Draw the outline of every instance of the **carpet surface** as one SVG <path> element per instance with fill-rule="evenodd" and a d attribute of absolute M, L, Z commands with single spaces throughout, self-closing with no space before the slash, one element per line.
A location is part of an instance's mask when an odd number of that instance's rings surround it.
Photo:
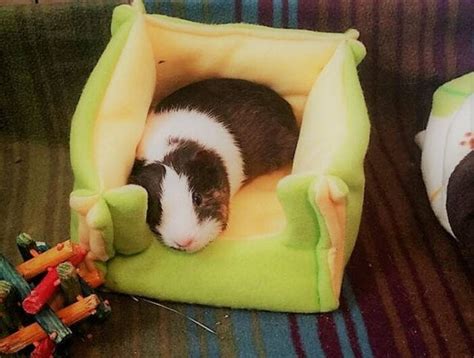
<path fill-rule="evenodd" d="M 237 356 L 300 357 L 362 357 L 433 356 L 472 357 L 474 353 L 474 332 L 473 253 L 458 245 L 440 226 L 431 210 L 424 189 L 420 168 L 420 153 L 412 139 L 425 125 L 430 111 L 432 94 L 437 87 L 448 80 L 474 70 L 472 39 L 474 19 L 474 3 L 469 0 L 408 1 L 396 0 L 319 0 L 315 1 L 273 0 L 213 0 L 146 2 L 147 10 L 205 22 L 220 23 L 240 21 L 279 27 L 315 29 L 322 31 L 343 31 L 351 27 L 359 30 L 368 53 L 359 70 L 372 124 L 371 140 L 366 162 L 367 186 L 360 235 L 347 269 L 343 286 L 341 309 L 331 314 L 303 315 L 234 310 L 170 303 L 165 304 L 205 324 L 218 333 L 212 334 L 177 314 L 125 296 L 108 294 L 113 310 L 111 318 L 103 325 L 91 328 L 92 339 L 73 341 L 71 349 L 73 357 Z M 70 120 L 84 83 L 108 41 L 111 13 L 116 2 L 101 1 L 66 4 L 0 7 L 0 250 L 15 262 L 21 261 L 14 245 L 15 236 L 21 231 L 55 244 L 68 238 L 69 226 L 68 195 L 73 188 L 68 149 Z"/>

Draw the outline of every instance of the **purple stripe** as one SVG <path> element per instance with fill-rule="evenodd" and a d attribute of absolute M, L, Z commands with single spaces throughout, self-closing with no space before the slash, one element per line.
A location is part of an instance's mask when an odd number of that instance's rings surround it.
<path fill-rule="evenodd" d="M 242 4 L 241 0 L 235 0 L 235 6 L 234 4 L 235 14 L 235 22 L 242 22 Z"/>
<path fill-rule="evenodd" d="M 369 339 L 374 357 L 386 356 L 389 352 L 395 356 L 399 354 L 394 337 L 390 322 L 379 291 L 373 269 L 367 252 L 363 244 L 359 243 L 354 251 L 348 264 L 347 271 L 351 281 L 353 290 L 367 329 Z M 364 213 L 363 220 L 361 227 L 361 234 L 372 224 L 368 222 L 367 215 L 368 214 Z M 374 238 L 360 237 L 359 240 L 370 241 L 366 244 L 371 246 Z M 367 208 L 367 203 L 363 206 Z M 380 332 L 384 332 L 383 336 Z"/>
<path fill-rule="evenodd" d="M 416 105 L 415 112 L 417 118 L 426 118 L 428 115 L 428 113 L 420 103 L 422 102 L 422 98 L 421 94 L 427 90 L 424 85 L 423 76 L 423 71 L 421 70 L 425 68 L 424 54 L 426 43 L 426 32 L 427 16 L 420 16 L 420 35 L 417 48 L 416 54 L 418 57 L 418 66 L 416 76 L 417 81 L 416 90 Z M 426 0 L 420 0 L 421 8 L 420 14 L 422 15 L 427 13 L 427 7 Z"/>
<path fill-rule="evenodd" d="M 409 349 L 414 356 L 423 356 L 429 353 L 425 343 L 413 308 L 408 298 L 409 294 L 403 283 L 403 279 L 401 274 L 387 245 L 378 240 L 373 240 L 379 255 L 381 268 L 386 278 L 395 308 L 404 326 L 404 332 Z M 379 233 L 387 232 L 379 224 L 381 219 L 379 214 L 372 203 L 375 202 L 371 197 L 371 191 L 368 191 L 368 203 L 366 209 L 370 217 L 373 218 L 371 227 L 373 238 Z M 388 205 L 389 201 L 385 196 L 377 177 L 374 175 L 375 171 L 369 160 L 366 171 L 371 174 L 371 179 L 372 189 L 377 191 L 377 196 L 381 198 L 384 205 Z M 393 228 L 392 232 L 400 232 L 399 228 Z M 401 240 L 398 240 L 399 246 L 402 247 Z M 408 262 L 408 266 L 412 266 L 412 262 Z M 390 221 L 391 227 L 395 221 Z M 395 213 L 392 209 L 390 212 Z"/>
<path fill-rule="evenodd" d="M 259 0 L 258 3 L 258 23 L 266 26 L 272 26 L 273 24 L 273 0 Z"/>
<path fill-rule="evenodd" d="M 284 28 L 288 28 L 289 20 L 289 6 L 288 1 L 290 0 L 282 0 L 282 27 Z"/>
<path fill-rule="evenodd" d="M 342 356 L 341 348 L 339 342 L 338 335 L 337 337 L 336 327 L 333 319 L 332 314 L 321 314 L 317 316 L 319 336 L 321 343 L 322 348 L 328 357 L 338 357 Z"/>
<path fill-rule="evenodd" d="M 397 31 L 400 35 L 397 38 L 396 51 L 395 51 L 398 77 L 396 82 L 395 101 L 394 99 L 396 123 L 398 123 L 402 137 L 405 143 L 405 148 L 410 148 L 414 146 L 406 142 L 406 138 L 403 118 L 401 112 L 401 99 L 402 87 L 401 83 L 402 79 L 402 70 L 403 50 L 402 35 L 404 30 L 403 11 L 404 13 L 403 2 L 398 2 L 396 11 L 397 21 Z M 435 318 L 435 314 L 431 308 L 424 294 L 425 290 L 416 270 L 416 266 L 411 257 L 408 250 L 404 244 L 403 240 L 399 240 L 400 248 L 404 257 L 406 258 L 412 276 L 423 307 L 426 312 L 428 320 L 436 337 L 436 341 L 440 351 L 444 357 L 448 355 L 448 351 L 439 326 Z M 390 206 L 390 200 L 386 197 L 382 189 L 380 194 Z M 411 161 L 416 161 L 409 149 L 408 151 Z M 416 56 L 420 56 L 419 49 L 416 52 Z M 398 227 L 397 221 L 395 224 Z"/>
<path fill-rule="evenodd" d="M 403 81 L 403 70 L 402 66 L 403 58 L 403 49 L 404 13 L 403 2 L 399 0 L 396 4 L 396 23 L 395 34 L 397 34 L 396 39 L 396 50 L 394 51 L 395 59 L 395 71 L 397 75 L 395 80 L 394 101 L 395 116 L 397 119 L 397 123 L 399 127 L 401 136 L 404 143 L 405 148 L 413 148 L 417 149 L 415 145 L 412 145 L 414 139 L 410 138 L 410 143 L 407 143 L 407 138 L 404 123 L 404 117 L 401 116 L 401 95 L 403 92 L 402 79 Z M 413 157 L 410 156 L 412 161 L 415 161 Z M 412 154 L 410 150 L 407 153 Z"/>
<path fill-rule="evenodd" d="M 474 340 L 470 333 L 462 314 L 459 308 L 460 306 L 455 297 L 452 289 L 434 252 L 431 241 L 424 229 L 422 225 L 418 225 L 418 229 L 422 233 L 420 242 L 422 242 L 433 267 L 439 279 L 440 284 L 442 285 L 450 302 L 450 306 L 454 312 L 455 319 L 458 323 L 464 338 L 468 346 L 474 347 Z M 396 181 L 400 184 L 405 196 L 406 196 L 411 205 L 412 202 L 405 185 L 401 177 L 396 165 L 393 161 L 388 151 L 385 147 L 382 141 L 379 144 L 379 148 L 384 157 L 386 157 L 394 171 Z M 423 222 L 419 216 L 418 211 L 414 209 L 413 214 L 416 223 Z M 455 253 L 459 256 L 459 249 L 453 248 Z M 372 127 L 375 132 L 376 129 L 375 122 L 372 122 Z M 405 255 L 408 256 L 408 250 L 404 249 Z M 384 191 L 380 189 L 381 195 L 384 195 Z M 390 205 L 390 201 L 386 200 L 387 205 Z M 421 287 L 421 292 L 425 292 L 424 291 Z M 412 262 L 413 268 L 415 264 Z M 412 269 L 416 271 L 415 268 Z"/>
<path fill-rule="evenodd" d="M 459 0 L 459 10 L 456 23 L 455 36 L 455 43 L 457 54 L 457 74 L 464 74 L 474 70 L 474 2 L 471 0 Z"/>
<path fill-rule="evenodd" d="M 328 2 L 328 27 L 326 31 L 336 32 L 340 32 L 341 31 L 342 19 L 342 13 L 341 4 L 340 0 L 332 0 Z"/>
<path fill-rule="evenodd" d="M 371 122 L 374 129 L 375 129 L 377 122 L 379 118 L 379 104 L 380 96 L 378 95 L 379 73 L 381 70 L 378 65 L 379 61 L 379 43 L 380 23 L 380 11 L 379 2 L 374 1 L 373 4 L 373 17 L 374 21 L 373 28 L 373 37 L 369 40 L 370 46 L 367 46 L 373 50 L 368 52 L 368 56 L 372 52 L 373 69 L 371 72 L 373 73 L 372 78 L 372 83 L 370 83 L 372 91 L 368 92 L 373 96 L 368 98 L 371 102 L 372 106 L 369 106 L 369 110 L 372 109 L 371 118 L 372 118 Z M 364 209 L 368 207 L 368 205 L 364 205 Z M 374 351 L 375 357 L 378 354 Z M 383 149 L 383 142 L 381 145 Z"/>
<path fill-rule="evenodd" d="M 341 304 L 340 309 L 342 313 L 345 323 L 347 330 L 348 335 L 352 350 L 356 358 L 362 357 L 362 353 L 360 349 L 357 336 L 355 331 L 354 324 L 351 317 L 350 312 L 350 308 L 348 304 L 347 304 L 343 295 L 341 295 Z"/>
<path fill-rule="evenodd" d="M 300 336 L 298 324 L 296 318 L 294 314 L 288 314 L 289 325 L 291 334 L 291 337 L 294 349 L 296 354 L 299 358 L 303 358 L 306 357 L 301 340 L 301 336 Z"/>
<path fill-rule="evenodd" d="M 315 21 L 317 12 L 316 11 L 316 5 L 314 1 L 298 1 L 298 11 L 297 15 L 298 21 L 298 28 L 303 29 L 307 29 L 314 30 L 316 25 Z"/>
<path fill-rule="evenodd" d="M 378 88 L 377 89 L 379 67 L 378 69 L 379 54 L 378 37 L 380 28 L 379 23 L 380 19 L 380 15 L 379 2 L 374 0 L 373 5 L 373 34 L 372 39 L 368 40 L 370 47 L 372 51 L 368 51 L 368 59 L 370 58 L 373 63 L 373 69 L 369 72 L 373 73 L 371 85 L 372 89 L 373 111 L 372 122 L 377 119 L 377 105 L 376 107 Z M 372 55 L 369 54 L 372 53 Z"/>
<path fill-rule="evenodd" d="M 440 264 L 437 260 L 432 247 L 430 241 L 422 227 L 417 228 L 422 232 L 421 238 L 427 252 L 427 256 L 430 260 L 439 279 L 440 284 L 441 284 L 446 292 L 447 297 L 450 302 L 450 305 L 454 312 L 456 322 L 457 322 L 469 347 L 474 347 L 474 341 L 471 335 L 459 308 L 459 304 L 456 299 L 449 283 L 445 276 L 442 268 Z M 405 194 L 408 197 L 399 173 L 391 158 L 382 144 L 379 147 L 382 153 L 389 161 L 391 166 L 394 170 L 397 182 L 400 183 Z M 417 210 L 413 211 L 414 218 L 416 222 L 422 222 L 418 215 Z M 408 257 L 408 250 L 403 247 L 404 255 Z M 386 198 L 384 202 L 390 205 L 390 201 Z M 414 267 L 414 264 L 411 260 L 412 269 L 416 271 Z M 421 292 L 424 292 L 420 281 Z M 384 195 L 382 190 L 380 190 L 382 196 Z M 430 314 L 428 314 L 429 318 Z"/>
<path fill-rule="evenodd" d="M 351 0 L 350 5 L 350 25 L 351 27 L 355 27 L 357 16 L 357 6 L 359 6 L 359 4 L 357 4 L 357 0 Z"/>
<path fill-rule="evenodd" d="M 447 68 L 446 61 L 446 52 L 445 35 L 447 30 L 448 17 L 449 5 L 447 0 L 437 0 L 436 15 L 436 20 L 434 28 L 434 49 L 433 47 L 434 55 L 434 63 L 436 71 L 436 76 L 439 81 L 446 81 L 446 69 Z"/>
<path fill-rule="evenodd" d="M 448 355 L 448 350 L 445 344 L 444 339 L 441 333 L 441 330 L 435 318 L 435 313 L 431 308 L 425 294 L 425 289 L 416 269 L 416 265 L 413 260 L 403 240 L 397 240 L 402 255 L 406 260 L 417 291 L 417 295 L 420 299 L 422 307 L 425 309 L 428 322 L 434 333 L 441 353 L 444 355 Z M 373 184 L 375 185 L 379 192 L 380 197 L 384 205 L 388 205 L 387 209 L 391 212 L 395 212 L 395 208 L 392 207 L 390 200 L 386 195 L 382 187 L 378 184 L 377 179 L 374 178 Z M 401 230 L 397 221 L 394 219 L 393 224 L 395 227 L 395 232 L 400 232 Z M 370 169 L 374 172 L 376 171 L 369 163 Z"/>
<path fill-rule="evenodd" d="M 410 143 L 406 143 L 405 129 L 403 123 L 403 118 L 401 112 L 401 99 L 402 87 L 401 83 L 402 79 L 402 68 L 401 64 L 403 59 L 403 50 L 402 35 L 404 30 L 403 11 L 404 11 L 402 2 L 398 2 L 396 14 L 397 18 L 397 32 L 401 35 L 397 36 L 396 52 L 395 50 L 397 68 L 398 78 L 396 82 L 395 101 L 394 99 L 396 124 L 398 123 L 402 137 L 405 143 L 405 148 L 415 147 Z M 416 266 L 411 257 L 408 250 L 404 244 L 403 240 L 399 240 L 399 245 L 403 255 L 406 259 L 418 293 L 423 307 L 426 312 L 428 320 L 436 337 L 436 341 L 438 345 L 440 352 L 444 356 L 448 355 L 448 351 L 439 326 L 435 318 L 435 314 L 431 308 L 424 294 L 425 290 L 416 270 Z M 382 189 L 381 194 L 387 203 L 391 203 L 385 195 Z M 411 161 L 416 161 L 409 149 L 408 151 Z M 418 48 L 415 55 L 420 56 Z M 395 221 L 395 224 L 398 228 L 398 224 Z"/>

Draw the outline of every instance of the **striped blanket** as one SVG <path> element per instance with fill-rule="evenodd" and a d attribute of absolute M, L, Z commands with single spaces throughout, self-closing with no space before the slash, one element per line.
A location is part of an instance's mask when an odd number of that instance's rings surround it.
<path fill-rule="evenodd" d="M 474 69 L 473 43 L 474 3 L 470 0 L 423 0 L 417 1 L 379 0 L 174 0 L 160 2 L 146 1 L 147 10 L 205 22 L 220 23 L 241 21 L 279 27 L 314 29 L 322 31 L 343 31 L 351 27 L 359 30 L 369 53 L 359 69 L 372 123 L 371 141 L 366 163 L 367 189 L 360 235 L 343 284 L 341 309 L 331 314 L 305 315 L 244 311 L 166 303 L 170 307 L 196 319 L 217 332 L 212 334 L 177 314 L 125 296 L 109 295 L 114 312 L 109 321 L 92 329 L 93 338 L 86 342 L 77 339 L 72 345 L 73 357 L 186 356 L 352 357 L 441 356 L 466 357 L 474 355 L 474 332 L 473 253 L 461 247 L 442 229 L 432 212 L 424 190 L 420 169 L 420 153 L 413 141 L 414 135 L 426 125 L 434 89 L 444 82 Z M 68 155 L 69 122 L 83 85 L 109 38 L 109 24 L 114 2 L 103 1 L 65 5 L 37 5 L 0 8 L 0 199 L 0 250 L 13 259 L 19 260 L 12 241 L 18 232 L 25 231 L 40 239 L 56 242 L 67 239 L 69 228 L 68 195 L 73 187 Z"/>

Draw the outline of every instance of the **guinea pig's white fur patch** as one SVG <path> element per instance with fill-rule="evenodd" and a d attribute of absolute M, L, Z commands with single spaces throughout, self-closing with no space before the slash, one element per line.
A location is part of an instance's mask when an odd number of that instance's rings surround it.
<path fill-rule="evenodd" d="M 139 145 L 137 152 L 137 158 L 149 163 L 156 161 L 162 161 L 164 157 L 176 147 L 176 143 L 170 143 L 170 138 L 176 138 L 196 141 L 203 146 L 214 151 L 220 155 L 227 170 L 231 197 L 238 190 L 245 179 L 244 172 L 244 165 L 240 150 L 232 135 L 224 125 L 210 115 L 190 109 L 178 109 L 156 113 L 151 113 L 147 121 L 143 137 Z"/>
<path fill-rule="evenodd" d="M 166 173 L 161 184 L 162 188 L 162 195 L 161 200 L 163 212 L 160 224 L 155 228 L 161 233 L 164 243 L 168 246 L 178 249 L 182 249 L 191 252 L 198 251 L 207 245 L 211 240 L 215 239 L 222 229 L 221 223 L 211 218 L 200 221 L 194 207 L 192 199 L 192 193 L 189 184 L 188 178 L 184 175 L 180 175 L 172 168 L 166 165 Z M 192 239 L 192 244 L 183 248 L 183 244 Z"/>

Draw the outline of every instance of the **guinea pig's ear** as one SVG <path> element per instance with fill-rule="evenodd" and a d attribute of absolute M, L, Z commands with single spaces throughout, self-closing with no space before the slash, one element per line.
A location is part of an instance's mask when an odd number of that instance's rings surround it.
<path fill-rule="evenodd" d="M 137 160 L 134 165 L 132 172 L 128 180 L 128 184 L 135 184 L 140 185 L 145 187 L 151 183 L 156 182 L 157 180 L 162 178 L 166 170 L 164 166 L 160 163 L 156 162 L 155 163 L 147 164 L 143 161 Z"/>
<path fill-rule="evenodd" d="M 132 168 L 131 175 L 133 175 L 135 174 L 141 169 L 145 166 L 145 161 L 143 160 L 137 160 L 139 159 L 135 160 L 134 164 Z"/>
<path fill-rule="evenodd" d="M 203 149 L 198 151 L 193 155 L 192 166 L 191 170 L 194 172 L 199 173 L 202 177 L 206 178 L 210 181 L 215 182 L 219 180 L 219 160 L 212 152 L 208 150 Z"/>
<path fill-rule="evenodd" d="M 202 167 L 208 167 L 213 166 L 214 162 L 212 154 L 207 150 L 203 149 L 196 151 L 193 155 L 192 160 L 196 166 L 197 165 L 198 165 Z"/>
<path fill-rule="evenodd" d="M 140 171 L 144 166 L 144 161 L 142 160 L 135 160 L 134 164 L 132 168 L 131 173 L 128 179 L 128 184 L 138 184 L 138 180 L 137 176 Z"/>

